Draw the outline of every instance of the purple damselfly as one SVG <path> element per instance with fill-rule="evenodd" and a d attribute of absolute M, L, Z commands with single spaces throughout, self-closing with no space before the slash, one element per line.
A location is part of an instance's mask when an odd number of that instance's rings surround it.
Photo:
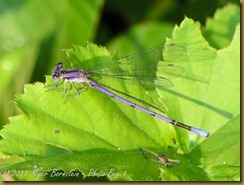
<path fill-rule="evenodd" d="M 64 80 L 64 91 L 66 94 L 66 83 L 69 81 L 76 92 L 77 95 L 79 95 L 79 92 L 73 83 L 75 82 L 80 84 L 84 87 L 87 87 L 83 84 L 83 82 L 87 83 L 93 88 L 119 101 L 148 114 L 152 116 L 156 117 L 173 125 L 176 126 L 183 128 L 190 131 L 203 137 L 208 137 L 210 133 L 204 130 L 197 128 L 192 127 L 169 118 L 150 110 L 139 105 L 133 102 L 119 96 L 109 90 L 101 85 L 100 85 L 94 81 L 89 77 L 95 73 L 84 70 L 79 69 L 65 70 L 61 70 L 63 69 L 63 65 L 62 63 L 58 63 L 52 74 L 52 77 L 54 81 L 59 81 Z M 160 79 L 163 84 L 165 83 L 170 85 L 171 83 L 169 80 L 163 77 L 155 77 L 153 78 L 158 78 L 158 82 Z M 117 75 L 117 78 L 121 79 L 122 78 L 126 78 L 126 80 L 130 80 L 131 75 Z M 57 86 L 61 84 L 59 83 L 58 82 Z M 116 78 L 116 73 L 115 76 Z"/>

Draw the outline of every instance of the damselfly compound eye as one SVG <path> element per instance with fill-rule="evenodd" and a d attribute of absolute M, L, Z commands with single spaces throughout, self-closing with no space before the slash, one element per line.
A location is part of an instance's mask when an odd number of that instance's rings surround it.
<path fill-rule="evenodd" d="M 54 73 L 52 76 L 52 79 L 55 81 L 59 81 L 59 74 L 58 73 Z"/>
<path fill-rule="evenodd" d="M 64 66 L 63 63 L 58 63 L 56 66 L 55 70 L 61 70 L 63 67 Z"/>

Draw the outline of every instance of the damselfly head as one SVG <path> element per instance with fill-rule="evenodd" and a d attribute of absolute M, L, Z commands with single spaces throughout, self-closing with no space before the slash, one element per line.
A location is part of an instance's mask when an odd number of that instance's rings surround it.
<path fill-rule="evenodd" d="M 52 73 L 52 77 L 54 81 L 58 81 L 60 77 L 61 71 L 61 70 L 63 67 L 64 66 L 63 63 L 58 63 Z"/>

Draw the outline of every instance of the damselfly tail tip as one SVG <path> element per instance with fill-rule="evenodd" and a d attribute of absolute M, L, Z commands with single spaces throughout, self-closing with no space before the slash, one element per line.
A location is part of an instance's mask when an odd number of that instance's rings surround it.
<path fill-rule="evenodd" d="M 191 128 L 191 131 L 199 135 L 204 137 L 208 137 L 210 134 L 210 133 L 204 130 L 196 128 Z"/>

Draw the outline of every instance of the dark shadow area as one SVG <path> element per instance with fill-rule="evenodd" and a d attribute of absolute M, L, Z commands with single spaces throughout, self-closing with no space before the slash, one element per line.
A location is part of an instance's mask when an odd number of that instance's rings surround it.
<path fill-rule="evenodd" d="M 5 11 L 9 11 L 10 8 L 10 10 L 12 9 L 13 11 L 17 9 L 20 9 L 23 5 L 29 1 L 30 0 L 1 0 L 0 3 L 0 15 L 5 13 Z"/>
<path fill-rule="evenodd" d="M 55 32 L 52 32 L 46 39 L 42 41 L 38 56 L 37 58 L 35 67 L 32 74 L 33 74 L 31 78 L 30 83 L 37 82 L 35 81 L 45 82 L 45 78 L 44 74 L 49 74 L 50 72 L 49 70 L 48 72 L 48 67 L 50 60 L 51 62 L 52 53 L 55 42 L 56 37 Z"/>

